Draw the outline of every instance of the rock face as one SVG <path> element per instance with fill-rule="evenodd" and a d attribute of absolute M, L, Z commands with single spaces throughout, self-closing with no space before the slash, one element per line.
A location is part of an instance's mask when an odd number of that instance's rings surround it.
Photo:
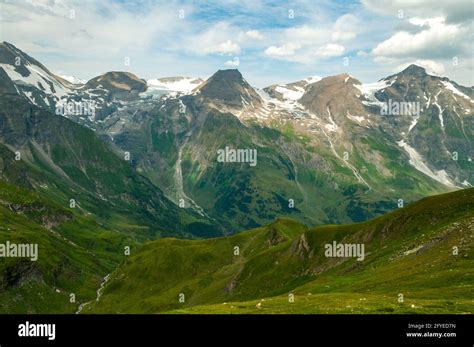
<path fill-rule="evenodd" d="M 362 83 L 347 74 L 342 74 L 336 76 L 326 77 L 319 81 L 308 86 L 305 92 L 299 101 L 304 106 L 312 113 L 326 117 L 334 117 L 334 120 L 344 121 L 347 117 L 348 112 L 355 115 L 367 113 L 359 97 L 359 90 L 354 86 Z"/>
<path fill-rule="evenodd" d="M 83 88 L 86 89 L 95 89 L 100 87 L 109 91 L 110 91 L 114 97 L 123 96 L 122 93 L 131 93 L 133 92 L 138 93 L 143 92 L 147 89 L 147 85 L 145 80 L 140 79 L 135 75 L 131 73 L 127 72 L 120 72 L 114 71 L 112 72 L 108 72 L 102 75 L 96 77 L 88 81 Z"/>
<path fill-rule="evenodd" d="M 312 252 L 309 245 L 305 235 L 304 232 L 298 239 L 294 241 L 290 249 L 291 253 L 295 254 L 301 258 L 304 259 L 309 257 L 310 259 L 312 256 Z"/>
<path fill-rule="evenodd" d="M 237 69 L 232 69 L 228 70 L 219 70 L 205 82 L 200 86 L 198 90 L 201 96 L 218 104 L 232 108 L 242 108 L 249 105 L 253 107 L 258 107 L 261 103 L 260 97 L 256 92 L 245 80 L 241 74 Z"/>

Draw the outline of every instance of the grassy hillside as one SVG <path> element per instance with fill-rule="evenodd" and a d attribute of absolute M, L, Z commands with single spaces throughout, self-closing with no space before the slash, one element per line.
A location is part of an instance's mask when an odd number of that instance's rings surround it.
<path fill-rule="evenodd" d="M 92 217 L 85 217 L 66 209 L 55 203 L 43 198 L 38 194 L 0 181 L 0 243 L 38 244 L 38 261 L 32 261 L 28 258 L 5 257 L 0 259 L 0 312 L 17 313 L 38 313 L 55 312 L 74 313 L 81 302 L 92 300 L 96 295 L 96 290 L 104 276 L 115 268 L 124 256 L 123 248 L 126 244 L 134 249 L 138 246 L 134 239 L 118 231 L 108 229 L 94 221 Z M 76 295 L 76 302 L 71 304 L 69 296 L 72 292 Z"/>
<path fill-rule="evenodd" d="M 89 307 L 88 312 L 152 313 L 171 312 L 194 313 L 380 313 L 395 312 L 452 313 L 473 312 L 472 292 L 474 288 L 473 263 L 474 212 L 474 188 L 424 199 L 383 216 L 366 222 L 347 225 L 328 225 L 310 229 L 289 219 L 279 219 L 270 225 L 228 237 L 198 241 L 164 239 L 148 243 L 113 273 L 100 301 Z M 335 241 L 342 243 L 359 243 L 365 245 L 365 259 L 325 257 L 324 245 Z M 288 294 L 294 294 L 294 302 L 290 302 Z M 184 294 L 184 303 L 179 301 L 180 293 Z M 458 255 L 453 255 L 453 247 L 457 247 Z M 404 295 L 403 302 L 399 302 L 400 294 Z M 237 245 L 241 253 L 234 254 Z"/>

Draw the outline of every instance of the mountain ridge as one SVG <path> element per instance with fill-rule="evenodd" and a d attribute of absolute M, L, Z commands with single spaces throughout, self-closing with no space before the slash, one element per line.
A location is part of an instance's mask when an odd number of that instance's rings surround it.
<path fill-rule="evenodd" d="M 68 103 L 95 104 L 95 115 L 65 114 L 69 119 L 91 129 L 117 153 L 130 152 L 139 171 L 165 192 L 166 196 L 177 204 L 183 199 L 185 208 L 206 213 L 233 231 L 264 224 L 281 215 L 292 215 L 309 224 L 356 221 L 367 219 L 396 207 L 399 199 L 408 202 L 428 195 L 469 186 L 474 180 L 472 166 L 472 144 L 474 123 L 472 119 L 472 98 L 450 81 L 425 74 L 426 83 L 422 83 L 409 72 L 422 73 L 422 68 L 408 67 L 402 75 L 394 75 L 375 83 L 364 84 L 346 73 L 321 79 L 316 77 L 260 90 L 249 85 L 237 69 L 221 70 L 196 87 L 175 91 L 167 88 L 155 91 L 142 80 L 137 91 L 112 88 L 98 88 L 99 82 L 89 88 L 76 89 L 61 100 Z M 216 164 L 215 152 L 227 146 L 231 148 L 257 149 L 263 171 L 245 169 L 245 165 Z M 397 104 L 419 102 L 420 115 L 383 115 L 382 108 L 390 102 Z M 341 207 L 329 206 L 326 201 L 337 201 Z M 435 145 L 429 146 L 434 137 Z"/>

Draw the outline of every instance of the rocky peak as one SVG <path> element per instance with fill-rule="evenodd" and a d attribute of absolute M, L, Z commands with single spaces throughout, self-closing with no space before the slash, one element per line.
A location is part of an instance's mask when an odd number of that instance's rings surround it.
<path fill-rule="evenodd" d="M 321 115 L 328 115 L 328 110 L 333 115 L 341 115 L 345 116 L 347 109 L 351 110 L 352 114 L 363 113 L 364 109 L 362 104 L 358 97 L 359 93 L 358 89 L 353 85 L 361 85 L 359 81 L 348 74 L 338 74 L 340 75 L 331 76 L 324 78 L 319 81 L 309 85 L 306 91 L 300 100 L 300 103 L 313 113 Z"/>
<path fill-rule="evenodd" d="M 410 65 L 402 71 L 399 73 L 403 75 L 422 76 L 427 75 L 425 68 L 422 67 L 414 64 L 412 64 Z"/>
<path fill-rule="evenodd" d="M 20 74 L 24 77 L 30 76 L 30 71 L 25 67 L 31 65 L 35 65 L 42 69 L 50 75 L 53 75 L 46 67 L 36 60 L 13 45 L 7 42 L 2 42 L 0 45 L 0 64 L 6 64 L 14 66 L 16 72 Z"/>
<path fill-rule="evenodd" d="M 84 87 L 85 89 L 92 88 L 99 88 L 100 85 L 105 89 L 112 91 L 125 91 L 132 92 L 130 91 L 142 92 L 146 90 L 147 86 L 146 81 L 139 78 L 135 75 L 129 72 L 116 71 L 112 71 L 96 77 L 90 80 L 86 83 Z"/>
<path fill-rule="evenodd" d="M 203 97 L 216 101 L 230 107 L 243 107 L 247 105 L 251 105 L 255 106 L 261 103 L 260 97 L 257 93 L 248 83 L 237 69 L 230 69 L 226 70 L 219 70 L 200 86 L 198 90 Z"/>

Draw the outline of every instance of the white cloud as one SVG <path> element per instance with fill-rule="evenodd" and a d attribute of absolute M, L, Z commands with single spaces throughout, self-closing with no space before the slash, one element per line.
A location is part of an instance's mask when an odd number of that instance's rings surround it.
<path fill-rule="evenodd" d="M 277 37 L 280 39 L 271 45 L 264 51 L 265 55 L 269 56 L 275 59 L 284 60 L 306 64 L 312 64 L 319 59 L 325 59 L 340 56 L 347 50 L 341 43 L 347 43 L 357 37 L 360 27 L 359 21 L 356 16 L 349 14 L 345 14 L 337 18 L 334 23 L 326 22 L 322 22 L 310 25 L 308 24 L 284 29 L 274 33 L 273 37 Z"/>
<path fill-rule="evenodd" d="M 386 65 L 392 65 L 392 69 L 398 69 L 411 63 L 417 63 L 433 73 L 438 74 L 445 74 L 460 83 L 470 85 L 474 84 L 474 78 L 472 48 L 472 19 L 474 15 L 474 8 L 471 1 L 440 1 L 435 4 L 429 0 L 361 0 L 365 7 L 376 13 L 391 16 L 399 21 L 399 30 L 386 40 L 375 46 L 372 51 L 375 62 Z M 460 63 L 453 64 L 453 58 Z"/>
<path fill-rule="evenodd" d="M 354 15 L 352 14 L 344 14 L 337 19 L 334 25 L 334 28 L 340 30 L 352 30 L 356 28 L 360 23 L 359 19 Z"/>
<path fill-rule="evenodd" d="M 175 30 L 177 19 L 177 14 L 174 8 L 167 6 L 151 9 L 146 13 L 134 13 L 127 10 L 109 0 L 105 0 L 99 3 L 95 2 L 73 0 L 69 1 L 43 1 L 19 1 L 1 4 L 3 21 L 2 26 L 2 35 L 9 41 L 33 55 L 37 53 L 54 53 L 59 56 L 80 57 L 84 60 L 88 59 L 100 61 L 114 57 L 116 62 L 123 62 L 124 56 L 134 57 L 156 43 L 155 37 L 166 38 Z M 103 12 L 103 8 L 107 8 L 107 16 Z"/>
<path fill-rule="evenodd" d="M 474 11 L 472 1 L 467 0 L 445 1 L 439 1 L 435 3 L 431 0 L 362 0 L 362 2 L 368 9 L 380 14 L 395 16 L 398 16 L 400 10 L 404 18 L 418 17 L 431 18 L 442 16 L 449 23 L 453 23 L 470 25 Z"/>
<path fill-rule="evenodd" d="M 333 57 L 340 56 L 344 54 L 345 50 L 344 46 L 338 44 L 330 43 L 317 49 L 315 54 L 320 57 Z"/>
<path fill-rule="evenodd" d="M 266 37 L 257 30 L 248 30 L 250 31 L 246 31 L 244 34 L 245 37 L 248 38 L 256 40 L 262 40 Z"/>
<path fill-rule="evenodd" d="M 336 21 L 333 27 L 334 33 L 331 35 L 332 41 L 339 42 L 344 42 L 349 41 L 353 39 L 357 36 L 357 32 L 360 25 L 358 18 L 351 14 L 346 14 L 339 17 Z"/>
<path fill-rule="evenodd" d="M 181 39 L 176 41 L 168 48 L 177 52 L 184 50 L 194 54 L 203 55 L 213 54 L 226 55 L 235 55 L 241 53 L 241 46 L 231 38 L 238 38 L 239 29 L 224 21 L 222 21 L 214 24 L 201 31 L 196 30 L 193 26 L 185 28 L 187 31 L 181 33 Z"/>
<path fill-rule="evenodd" d="M 267 48 L 264 52 L 267 56 L 276 57 L 284 57 L 293 56 L 295 53 L 300 47 L 300 45 L 292 43 L 288 43 L 281 46 L 271 46 Z"/>
<path fill-rule="evenodd" d="M 224 65 L 234 67 L 236 67 L 240 65 L 240 61 L 238 57 L 236 57 L 232 60 L 229 60 L 224 63 Z"/>
<path fill-rule="evenodd" d="M 240 46 L 236 43 L 231 41 L 232 40 L 227 40 L 216 45 L 205 48 L 206 53 L 215 53 L 225 55 L 239 54 L 241 49 L 240 50 Z"/>
<path fill-rule="evenodd" d="M 390 58 L 404 58 L 408 57 L 415 58 L 445 58 L 454 56 L 464 49 L 465 41 L 467 33 L 465 28 L 452 24 L 446 24 L 442 17 L 426 19 L 414 18 L 410 21 L 413 25 L 423 26 L 429 25 L 423 30 L 414 34 L 405 31 L 401 31 L 396 33 L 388 39 L 378 44 L 371 52 L 376 56 Z"/>
<path fill-rule="evenodd" d="M 327 39 L 330 32 L 329 28 L 315 27 L 311 27 L 307 25 L 304 25 L 299 27 L 294 27 L 286 29 L 283 33 L 283 37 L 288 41 L 290 40 L 302 45 L 310 45 L 316 42 L 320 42 Z"/>
<path fill-rule="evenodd" d="M 363 50 L 359 50 L 357 53 L 357 56 L 362 57 L 368 56 L 369 54 L 369 53 Z"/>
<path fill-rule="evenodd" d="M 331 37 L 333 41 L 340 42 L 348 41 L 354 39 L 356 36 L 357 35 L 353 32 L 346 31 L 348 32 L 340 31 L 334 31 Z"/>

